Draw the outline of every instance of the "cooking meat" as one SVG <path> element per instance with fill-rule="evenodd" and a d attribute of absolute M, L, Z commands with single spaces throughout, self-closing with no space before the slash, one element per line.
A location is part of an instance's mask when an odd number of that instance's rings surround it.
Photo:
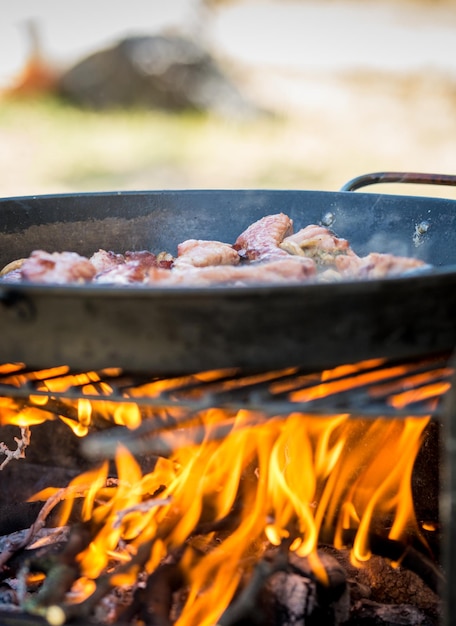
<path fill-rule="evenodd" d="M 329 229 L 316 225 L 310 225 L 285 238 L 280 245 L 281 249 L 291 254 L 313 258 L 319 266 L 333 265 L 336 256 L 343 255 L 353 256 L 354 254 L 347 240 L 336 237 Z"/>
<path fill-rule="evenodd" d="M 178 245 L 178 257 L 174 260 L 173 267 L 176 269 L 191 266 L 198 267 L 228 265 L 237 265 L 240 261 L 239 253 L 231 245 L 217 241 L 188 239 Z"/>
<path fill-rule="evenodd" d="M 313 260 L 294 257 L 289 255 L 285 257 L 266 262 L 255 262 L 243 265 L 234 265 L 196 267 L 189 266 L 181 271 L 168 271 L 158 268 L 151 268 L 148 281 L 149 285 L 167 286 L 185 285 L 192 286 L 204 286 L 220 284 L 241 286 L 246 284 L 283 283 L 300 283 L 316 276 L 316 267 Z"/>
<path fill-rule="evenodd" d="M 62 284 L 91 282 L 96 273 L 96 269 L 88 259 L 74 252 L 58 252 L 50 253 L 40 250 L 31 253 L 29 257 L 25 259 L 20 269 L 20 272 L 23 280 L 45 283 L 55 283 Z"/>
<path fill-rule="evenodd" d="M 100 250 L 98 260 L 101 261 L 98 265 L 103 267 L 103 260 L 108 262 L 106 263 L 107 269 L 97 274 L 94 281 L 99 283 L 120 284 L 142 283 L 147 277 L 150 267 L 160 267 L 170 269 L 172 261 L 163 254 L 157 256 L 146 250 L 134 252 L 128 251 L 123 255 L 116 254 Z M 109 268 L 109 260 L 113 261 Z"/>
<path fill-rule="evenodd" d="M 280 245 L 281 249 L 285 250 L 291 254 L 315 259 L 317 266 L 325 269 L 319 275 L 321 282 L 328 282 L 338 281 L 347 278 L 380 278 L 402 274 L 413 269 L 425 266 L 425 263 L 417 259 L 409 257 L 401 257 L 384 253 L 372 253 L 364 257 L 359 257 L 351 248 L 348 241 L 337 237 L 328 229 L 317 225 L 310 225 L 285 238 Z"/>
<path fill-rule="evenodd" d="M 16 259 L 5 266 L 0 272 L 0 281 L 4 282 L 13 283 L 22 281 L 21 268 L 25 259 Z"/>
<path fill-rule="evenodd" d="M 129 251 L 125 252 L 125 261 L 127 264 L 132 262 L 140 264 L 144 269 L 149 268 L 157 265 L 157 256 L 151 252 L 146 250 L 140 251 Z"/>
<path fill-rule="evenodd" d="M 359 257 L 355 255 L 340 256 L 335 260 L 335 264 L 342 277 L 365 279 L 382 278 L 389 276 L 396 276 L 417 269 L 427 267 L 423 261 L 410 257 L 403 257 L 385 253 L 371 253 L 364 257 Z"/>
<path fill-rule="evenodd" d="M 270 259 L 280 257 L 285 257 L 289 253 L 279 247 L 284 238 L 293 233 L 293 222 L 286 214 L 280 213 L 267 216 L 260 219 L 248 227 L 237 239 L 233 247 L 238 252 L 241 257 L 251 261 Z"/>
<path fill-rule="evenodd" d="M 102 249 L 100 249 L 91 256 L 89 260 L 95 268 L 97 274 L 105 272 L 120 265 L 125 263 L 125 258 L 123 254 L 117 254 L 111 251 L 107 251 Z"/>
<path fill-rule="evenodd" d="M 151 266 L 145 266 L 138 260 L 113 266 L 113 267 L 99 274 L 95 277 L 95 282 L 105 284 L 126 284 L 139 283 L 143 282 L 146 277 Z"/>
<path fill-rule="evenodd" d="M 157 255 L 156 260 L 156 266 L 162 268 L 167 269 L 171 269 L 174 263 L 174 257 L 169 253 L 165 251 L 162 251 Z"/>
<path fill-rule="evenodd" d="M 148 250 L 128 251 L 121 254 L 100 249 L 88 259 L 73 252 L 50 253 L 40 250 L 35 251 L 26 259 L 19 259 L 7 265 L 0 273 L 0 280 L 4 282 L 19 282 L 23 280 L 53 284 L 88 282 L 119 285 L 172 286 L 246 285 L 272 283 L 332 282 L 350 279 L 372 279 L 394 276 L 425 267 L 425 263 L 417 259 L 374 252 L 364 257 L 359 257 L 351 248 L 348 241 L 319 225 L 311 224 L 293 234 L 293 221 L 282 212 L 260 218 L 240 234 L 233 245 L 213 240 L 187 239 L 178 245 L 176 258 L 166 251 L 155 254 Z"/>

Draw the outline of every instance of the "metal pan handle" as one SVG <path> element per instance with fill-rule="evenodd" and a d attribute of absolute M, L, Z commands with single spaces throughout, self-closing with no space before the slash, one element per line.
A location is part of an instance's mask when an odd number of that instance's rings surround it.
<path fill-rule="evenodd" d="M 340 191 L 354 191 L 358 189 L 372 184 L 385 183 L 401 183 L 424 184 L 456 186 L 456 175 L 451 175 L 424 173 L 394 172 L 377 172 L 363 175 L 353 178 L 342 186 Z"/>

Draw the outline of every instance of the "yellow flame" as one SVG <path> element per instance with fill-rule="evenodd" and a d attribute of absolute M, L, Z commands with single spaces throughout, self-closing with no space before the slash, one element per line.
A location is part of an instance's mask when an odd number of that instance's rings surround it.
<path fill-rule="evenodd" d="M 160 459 L 153 471 L 143 476 L 136 461 L 126 449 L 119 447 L 116 462 L 118 478 L 114 485 L 106 487 L 107 465 L 93 473 L 86 473 L 77 480 L 87 486 L 82 516 L 98 530 L 89 546 L 78 557 L 82 575 L 93 580 L 105 570 L 119 542 L 131 547 L 122 553 L 121 562 L 127 563 L 147 541 L 151 546 L 146 569 L 152 572 L 167 554 L 187 543 L 180 567 L 190 582 L 187 601 L 177 626 L 209 625 L 215 623 L 231 600 L 244 574 L 263 553 L 266 540 L 277 546 L 284 542 L 301 556 L 308 556 L 317 576 L 324 582 L 326 575 L 315 550 L 321 537 L 333 539 L 340 548 L 344 543 L 344 530 L 351 529 L 356 532 L 352 558 L 357 564 L 370 557 L 369 534 L 384 532 L 385 519 L 391 522 L 388 538 L 405 542 L 412 531 L 419 535 L 414 515 L 410 485 L 412 468 L 428 418 L 361 420 L 342 415 L 318 417 L 295 413 L 284 419 L 278 417 L 251 427 L 247 410 L 237 413 L 231 434 L 221 441 L 211 441 L 210 431 L 224 412 L 208 411 L 207 438 L 201 445 L 181 448 L 169 459 Z M 234 514 L 228 534 L 214 543 L 210 532 L 198 545 L 187 542 L 200 524 L 209 526 Z M 115 575 L 115 583 L 132 584 L 139 571 L 133 560 L 132 566 Z"/>
<path fill-rule="evenodd" d="M 361 419 L 344 414 L 317 416 L 299 412 L 271 417 L 243 409 L 235 413 L 213 408 L 192 416 L 192 425 L 204 426 L 204 439 L 195 444 L 184 428 L 164 432 L 173 452 L 168 459 L 159 458 L 151 471 L 143 474 L 137 461 L 127 449 L 119 445 L 115 460 L 116 480 L 108 480 L 108 462 L 83 474 L 70 483 L 61 507 L 59 524 L 67 523 L 76 498 L 83 497 L 81 520 L 91 528 L 91 543 L 77 555 L 81 576 L 72 593 L 79 601 L 93 592 L 95 579 L 109 570 L 112 584 L 133 584 L 141 568 L 152 573 L 169 554 L 183 553 L 179 565 L 188 585 L 186 604 L 175 626 L 208 626 L 215 624 L 256 562 L 271 544 L 307 557 L 316 575 L 324 582 L 327 575 L 317 553 L 318 541 L 333 542 L 336 548 L 352 545 L 352 561 L 358 565 L 371 556 L 371 536 L 378 535 L 406 544 L 413 537 L 422 537 L 415 518 L 411 488 L 412 470 L 429 417 Z M 134 402 L 112 402 L 102 398 L 112 388 L 92 372 L 73 377 L 62 372 L 64 380 L 54 380 L 55 370 L 38 374 L 39 384 L 54 392 L 78 383 L 87 395 L 99 397 L 60 400 L 61 419 L 81 436 L 89 432 L 94 419 L 101 418 L 135 429 L 145 417 Z M 365 370 L 382 365 L 379 360 L 337 368 L 324 374 L 317 386 L 293 391 L 294 382 L 286 379 L 295 370 L 283 370 L 284 380 L 271 383 L 277 392 L 288 392 L 293 399 L 307 400 L 338 392 L 343 388 L 379 381 L 378 394 L 387 377 L 404 375 L 408 366 L 389 367 L 373 372 Z M 28 406 L 7 398 L 0 398 L 0 423 L 32 424 L 57 417 L 50 400 L 33 395 Z M 144 387 L 153 395 L 199 380 L 222 387 L 226 384 L 221 371 L 188 377 L 154 381 Z M 417 398 L 414 390 L 392 388 L 392 403 L 400 407 Z M 433 397 L 437 389 L 432 382 L 423 385 L 420 398 Z M 37 494 L 34 499 L 56 496 L 58 490 L 49 489 Z M 228 424 L 227 435 L 219 441 L 216 435 L 221 424 Z M 157 409 L 153 417 L 164 424 L 169 414 Z M 11 378 L 23 376 L 14 368 L 3 370 Z M 146 545 L 148 554 L 139 564 L 138 557 Z M 182 409 L 174 408 L 173 416 L 184 415 Z M 442 394 L 446 383 L 435 383 Z M 340 378 L 351 374 L 349 381 Z"/>

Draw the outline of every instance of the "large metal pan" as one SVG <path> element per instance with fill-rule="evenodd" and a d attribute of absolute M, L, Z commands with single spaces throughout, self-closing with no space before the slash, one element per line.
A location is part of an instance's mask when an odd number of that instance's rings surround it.
<path fill-rule="evenodd" d="M 113 366 L 159 374 L 181 373 L 212 368 L 241 367 L 253 370 L 298 365 L 312 370 L 372 357 L 405 358 L 453 350 L 456 343 L 456 200 L 358 192 L 254 190 L 189 190 L 78 194 L 7 198 L 0 200 L 0 266 L 40 248 L 51 251 L 73 250 L 88 256 L 101 247 L 119 252 L 136 249 L 167 250 L 175 254 L 177 243 L 189 238 L 216 239 L 231 243 L 249 224 L 265 215 L 282 211 L 293 219 L 296 228 L 312 223 L 329 224 L 337 235 L 348 239 L 360 255 L 375 251 L 414 256 L 434 265 L 432 272 L 381 280 L 324 284 L 197 288 L 154 288 L 89 285 L 54 286 L 27 284 L 0 284 L 0 362 L 21 361 L 34 368 L 66 364 L 75 369 L 97 369 Z"/>

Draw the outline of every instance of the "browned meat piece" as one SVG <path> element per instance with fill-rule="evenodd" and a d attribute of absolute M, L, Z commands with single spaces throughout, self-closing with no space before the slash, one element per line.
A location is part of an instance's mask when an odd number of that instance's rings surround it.
<path fill-rule="evenodd" d="M 139 283 L 143 282 L 148 275 L 148 272 L 151 267 L 157 267 L 158 264 L 156 255 L 148 251 L 134 251 L 136 252 L 126 251 L 123 263 L 115 264 L 105 271 L 97 274 L 95 281 L 99 283 L 120 284 L 124 284 Z"/>
<path fill-rule="evenodd" d="M 220 284 L 241 286 L 247 284 L 301 283 L 311 279 L 316 276 L 316 265 L 311 259 L 305 259 L 288 256 L 268 262 L 258 262 L 247 265 L 225 266 L 188 267 L 184 269 L 168 271 L 154 268 L 150 269 L 148 284 L 160 286 L 204 286 Z"/>
<path fill-rule="evenodd" d="M 98 252 L 94 253 L 90 258 L 90 262 L 94 265 L 97 274 L 104 272 L 118 265 L 125 263 L 125 258 L 122 254 L 118 254 L 111 251 L 107 251 L 99 248 Z"/>
<path fill-rule="evenodd" d="M 239 263 L 240 259 L 239 254 L 231 245 L 217 241 L 188 239 L 178 245 L 178 256 L 174 263 L 175 268 L 186 266 L 202 267 L 219 265 L 235 265 Z"/>
<path fill-rule="evenodd" d="M 169 270 L 173 262 L 173 257 L 166 253 L 154 254 L 149 251 L 144 250 L 140 251 L 127 251 L 124 256 L 119 254 L 107 253 L 107 256 L 100 255 L 100 259 L 108 259 L 107 270 L 98 273 L 94 280 L 98 283 L 117 284 L 121 284 L 142 283 L 148 276 L 149 269 L 152 267 L 160 267 Z M 109 268 L 109 260 L 113 261 Z"/>
<path fill-rule="evenodd" d="M 174 262 L 174 258 L 170 253 L 163 251 L 158 254 L 156 260 L 156 266 L 164 269 L 168 269 L 168 270 L 172 268 Z"/>
<path fill-rule="evenodd" d="M 142 283 L 148 274 L 150 267 L 143 266 L 140 261 L 131 261 L 131 262 L 118 265 L 96 276 L 94 282 L 106 284 L 117 284 L 121 285 L 136 283 Z"/>
<path fill-rule="evenodd" d="M 347 255 L 351 256 L 355 254 L 351 249 L 348 242 L 344 239 L 336 237 L 331 231 L 326 228 L 316 225 L 310 225 L 287 237 L 280 243 L 280 248 L 292 254 L 309 257 L 314 259 L 318 265 L 332 265 L 336 257 L 340 255 Z"/>
<path fill-rule="evenodd" d="M 285 237 L 292 234 L 293 230 L 293 223 L 291 219 L 283 213 L 272 215 L 264 217 L 251 225 L 238 237 L 233 247 L 238 251 L 241 257 L 251 261 L 259 260 L 284 256 L 288 253 L 278 247 Z"/>
<path fill-rule="evenodd" d="M 365 257 L 351 256 L 339 256 L 336 260 L 336 268 L 344 278 L 372 279 L 398 275 L 414 269 L 428 267 L 422 260 L 409 257 L 404 257 L 383 253 L 371 253 Z"/>
<path fill-rule="evenodd" d="M 157 256 L 151 252 L 146 250 L 140 251 L 129 251 L 125 252 L 125 261 L 127 264 L 133 262 L 137 262 L 140 266 L 148 269 L 149 268 L 157 265 Z"/>
<path fill-rule="evenodd" d="M 90 282 L 96 274 L 96 269 L 88 259 L 74 252 L 61 252 L 49 253 L 41 250 L 34 251 L 23 263 L 20 269 L 22 279 L 42 283 L 57 283 L 61 284 L 72 283 Z"/>

